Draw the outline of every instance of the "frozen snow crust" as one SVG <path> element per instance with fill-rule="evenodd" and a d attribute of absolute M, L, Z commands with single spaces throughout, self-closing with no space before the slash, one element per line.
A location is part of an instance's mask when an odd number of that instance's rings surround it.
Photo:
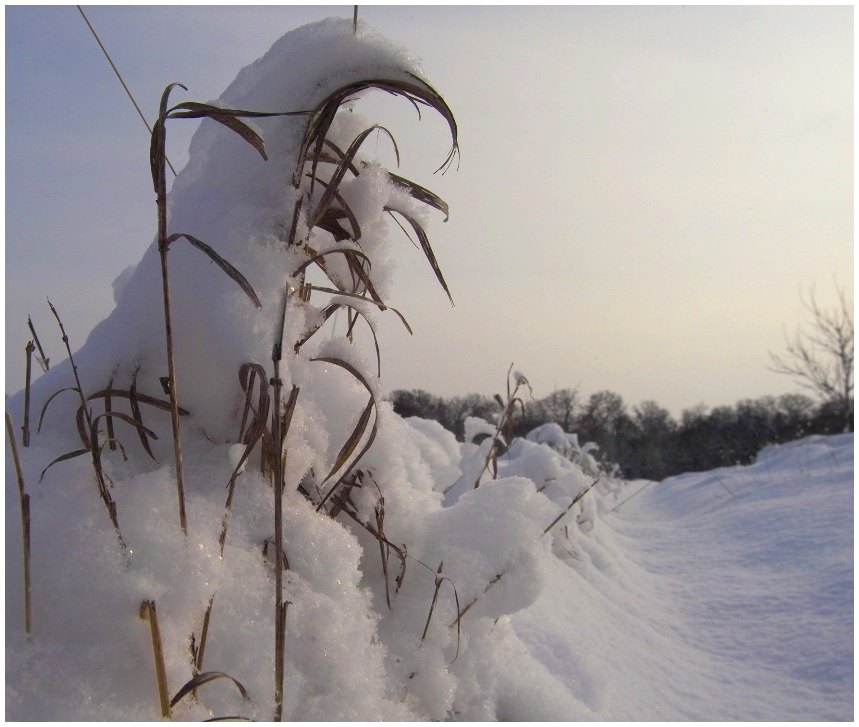
<path fill-rule="evenodd" d="M 400 419 L 381 398 L 381 385 L 369 376 L 379 407 L 378 435 L 359 467 L 367 474 L 351 497 L 357 517 L 376 526 L 384 505 L 384 534 L 410 554 L 398 589 L 399 561 L 391 556 L 385 578 L 378 541 L 343 513 L 331 518 L 298 491 L 331 467 L 366 403 L 367 391 L 336 366 L 310 361 L 315 354 L 343 358 L 365 373 L 375 369 L 346 341 L 333 340 L 285 358 L 282 378 L 302 388 L 288 436 L 284 517 L 286 625 L 285 720 L 522 720 L 706 718 L 849 718 L 852 672 L 852 536 L 852 435 L 764 453 L 756 466 L 719 474 L 734 496 L 706 475 L 691 475 L 654 486 L 624 505 L 633 488 L 607 476 L 555 522 L 597 476 L 597 462 L 573 435 L 549 429 L 515 441 L 474 489 L 498 424 L 470 421 L 469 433 L 491 435 L 478 444 L 460 442 L 434 422 Z M 269 162 L 215 122 L 203 121 L 170 197 L 169 230 L 201 237 L 247 276 L 264 305 L 258 310 L 195 249 L 179 246 L 170 255 L 180 403 L 192 413 L 182 423 L 189 536 L 179 531 L 168 414 L 145 407 L 145 424 L 157 432 L 156 463 L 146 456 L 132 427 L 116 422 L 130 461 L 105 449 L 104 459 L 128 552 L 121 552 L 97 492 L 89 460 L 83 456 L 53 466 L 39 485 L 39 473 L 55 457 L 77 447 L 73 392 L 54 399 L 43 430 L 21 454 L 31 506 L 33 634 L 24 637 L 21 526 L 12 457 L 6 463 L 6 718 L 12 720 L 156 720 L 159 710 L 149 624 L 137 618 L 142 600 L 156 602 L 171 696 L 191 677 L 190 635 L 199 636 L 207 603 L 214 596 L 203 669 L 227 672 L 247 687 L 247 701 L 226 679 L 210 683 L 174 707 L 174 719 L 196 720 L 233 715 L 270 721 L 273 700 L 274 568 L 261 551 L 273 532 L 273 490 L 253 454 L 238 481 L 223 558 L 218 543 L 227 482 L 235 464 L 241 401 L 237 370 L 248 360 L 270 369 L 272 339 L 286 275 L 300 260 L 281 241 L 293 209 L 290 185 L 303 119 L 260 119 Z M 405 51 L 346 21 L 327 21 L 290 32 L 236 78 L 219 102 L 257 110 L 309 109 L 337 85 L 369 75 L 400 76 L 421 71 Z M 116 308 L 75 355 L 85 391 L 127 387 L 136 368 L 139 392 L 163 398 L 158 379 L 166 373 L 157 250 L 151 245 L 138 265 L 115 284 Z M 394 252 L 381 211 L 388 205 L 414 205 L 370 159 L 342 189 L 359 221 L 377 289 L 385 298 Z M 782 547 L 766 551 L 767 586 L 725 598 L 732 573 L 756 585 L 758 536 L 782 537 L 777 524 L 789 517 L 792 528 Z M 34 384 L 32 397 L 36 413 L 54 391 L 73 384 L 69 364 L 63 361 Z M 292 341 L 315 320 L 323 303 L 312 301 L 289 309 L 284 340 Z M 369 123 L 346 112 L 331 131 L 343 148 Z M 23 396 L 6 401 L 17 426 L 22 422 Z M 310 239 L 317 251 L 334 247 L 334 240 L 316 231 Z M 445 575 L 428 625 L 437 568 Z M 775 626 L 759 632 L 756 625 L 775 609 Z M 762 646 L 788 638 L 792 640 L 769 654 Z M 714 618 L 697 607 L 712 600 Z M 465 613 L 456 632 L 457 601 Z"/>

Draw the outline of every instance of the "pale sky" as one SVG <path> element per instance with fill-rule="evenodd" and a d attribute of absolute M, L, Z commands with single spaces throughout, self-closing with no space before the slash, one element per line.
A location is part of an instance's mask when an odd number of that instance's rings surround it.
<path fill-rule="evenodd" d="M 434 217 L 430 238 L 457 305 L 452 309 L 421 255 L 403 238 L 399 281 L 390 302 L 404 312 L 416 334 L 409 338 L 394 319 L 380 326 L 384 388 L 422 388 L 440 395 L 499 392 L 510 361 L 530 378 L 536 397 L 576 384 L 585 397 L 601 388 L 618 392 L 630 406 L 652 398 L 676 414 L 688 406 L 732 404 L 739 399 L 798 390 L 792 382 L 767 370 L 769 350 L 778 351 L 803 315 L 799 292 L 815 284 L 820 303 L 831 302 L 836 284 L 853 292 L 853 7 L 436 7 L 360 6 L 360 18 L 423 58 L 426 77 L 445 97 L 460 123 L 461 165 L 444 176 L 431 174 L 447 153 L 444 125 L 426 114 L 419 124 L 411 108 L 384 110 L 401 147 L 404 173 L 438 192 L 451 206 L 450 222 Z M 148 167 L 148 135 L 74 6 L 6 7 L 6 391 L 22 388 L 28 312 L 53 360 L 64 358 L 45 294 L 60 308 L 75 348 L 113 306 L 111 282 L 126 266 L 137 262 L 156 231 L 155 207 Z M 262 55 L 283 32 L 330 15 L 351 16 L 352 7 L 85 7 L 86 12 L 150 120 L 166 83 L 184 81 L 189 101 L 215 99 L 241 68 Z M 194 122 L 171 126 L 168 152 L 176 168 L 185 163 Z"/>

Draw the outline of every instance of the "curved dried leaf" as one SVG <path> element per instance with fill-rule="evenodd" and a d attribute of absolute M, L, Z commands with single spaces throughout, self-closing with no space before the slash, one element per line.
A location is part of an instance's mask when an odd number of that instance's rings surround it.
<path fill-rule="evenodd" d="M 400 215 L 411 225 L 417 236 L 420 242 L 421 247 L 440 284 L 448 296 L 453 306 L 454 304 L 451 294 L 430 244 L 428 236 L 420 223 L 406 212 L 385 206 L 385 210 L 392 213 L 395 212 Z"/>
<path fill-rule="evenodd" d="M 214 717 L 202 721 L 206 722 L 229 721 L 246 721 L 250 722 L 254 720 L 249 718 L 241 716 L 226 716 L 222 717 Z"/>
<path fill-rule="evenodd" d="M 258 378 L 260 382 L 258 402 L 255 412 L 255 421 L 261 418 L 266 420 L 269 403 L 268 387 L 266 383 L 266 374 L 264 369 L 260 364 L 247 362 L 240 367 L 239 376 L 240 386 L 245 395 L 245 400 L 238 441 L 243 442 L 247 441 L 245 426 L 247 422 L 247 417 L 252 405 L 252 396 L 254 384 Z M 261 413 L 264 408 L 266 413 Z"/>
<path fill-rule="evenodd" d="M 133 418 L 138 425 L 137 432 L 144 449 L 153 461 L 157 461 L 153 453 L 149 444 L 142 418 L 136 392 L 136 383 L 139 367 L 134 372 L 130 383 L 129 394 L 130 407 Z M 109 436 L 112 436 L 112 417 L 107 417 Z M 106 410 L 108 401 L 106 396 Z"/>
<path fill-rule="evenodd" d="M 90 449 L 90 441 L 85 420 L 86 412 L 82 404 L 77 408 L 76 417 L 76 424 L 79 436 L 84 447 L 88 450 Z"/>
<path fill-rule="evenodd" d="M 167 240 L 168 246 L 177 239 L 184 238 L 191 244 L 203 252 L 216 264 L 232 279 L 238 284 L 254 304 L 258 308 L 262 307 L 256 293 L 253 288 L 244 276 L 230 263 L 215 252 L 210 246 L 198 239 L 190 235 L 183 233 L 177 233 L 169 236 Z"/>
<path fill-rule="evenodd" d="M 110 445 L 111 450 L 115 450 L 118 445 L 124 461 L 127 463 L 128 459 L 125 448 L 119 440 L 111 437 L 107 437 L 109 438 L 100 446 L 99 451 L 99 456 L 103 452 L 104 446 Z"/>
<path fill-rule="evenodd" d="M 334 143 L 329 139 L 325 138 L 324 141 L 324 145 L 333 151 L 336 158 L 324 156 L 324 152 L 317 157 L 318 161 L 328 161 L 337 165 L 345 157 L 345 153 Z M 350 172 L 356 176 L 359 176 L 359 172 L 353 161 L 348 167 Z"/>
<path fill-rule="evenodd" d="M 322 101 L 317 107 L 309 123 L 303 140 L 293 181 L 298 186 L 304 164 L 311 158 L 314 176 L 318 158 L 326 141 L 328 131 L 341 104 L 350 97 L 366 89 L 378 89 L 396 96 L 404 97 L 414 105 L 423 104 L 436 110 L 447 122 L 451 133 L 452 141 L 451 148 L 445 160 L 437 171 L 447 168 L 456 156 L 458 150 L 457 127 L 453 114 L 441 95 L 430 85 L 413 74 L 408 73 L 412 80 L 370 78 L 343 85 Z M 311 157 L 310 151 L 313 146 L 314 151 Z"/>
<path fill-rule="evenodd" d="M 332 235 L 336 243 L 353 239 L 353 235 L 348 232 L 339 222 L 340 219 L 345 219 L 346 215 L 336 210 L 333 207 L 328 209 L 317 224 L 316 227 L 325 231 Z"/>
<path fill-rule="evenodd" d="M 335 303 L 323 309 L 312 326 L 307 329 L 300 339 L 298 339 L 294 345 L 294 352 L 297 353 L 300 349 L 324 324 L 341 306 Z"/>
<path fill-rule="evenodd" d="M 321 219 L 334 200 L 339 187 L 360 147 L 373 130 L 378 129 L 385 131 L 394 144 L 398 160 L 399 162 L 399 152 L 392 134 L 384 127 L 375 125 L 360 133 L 352 142 L 334 172 L 314 212 L 308 222 L 308 228 L 312 229 Z M 311 180 L 311 193 L 316 176 L 315 165 Z"/>
<path fill-rule="evenodd" d="M 417 183 L 391 172 L 388 172 L 389 180 L 395 185 L 405 190 L 416 200 L 441 211 L 445 216 L 445 221 L 449 220 L 449 206 L 442 198 L 430 190 Z M 323 151 L 319 156 L 318 161 L 338 164 L 344 157 L 344 152 L 334 143 L 326 138 L 325 145 L 333 151 L 333 156 L 326 155 Z M 356 176 L 360 176 L 358 168 L 353 162 L 348 169 Z M 361 167 L 367 167 L 366 163 L 362 163 Z"/>
<path fill-rule="evenodd" d="M 165 143 L 165 124 L 167 116 L 167 106 L 170 93 L 177 86 L 187 91 L 187 87 L 180 83 L 175 82 L 168 85 L 162 93 L 159 109 L 159 115 L 152 129 L 150 149 L 150 167 L 153 184 L 156 195 L 165 185 L 165 162 L 166 158 Z"/>
<path fill-rule="evenodd" d="M 262 118 L 311 115 L 314 111 L 284 111 L 272 112 L 227 108 L 209 104 L 194 102 L 182 102 L 171 108 L 168 113 L 171 118 L 196 118 L 207 117 L 213 114 L 238 118 Z"/>
<path fill-rule="evenodd" d="M 390 306 L 384 306 L 374 301 L 363 296 L 341 290 L 333 289 L 321 286 L 310 285 L 309 289 L 336 295 L 340 295 L 351 298 L 374 304 L 382 310 L 389 310 L 394 312 L 399 318 L 409 333 L 413 334 L 411 327 L 401 312 Z"/>
<path fill-rule="evenodd" d="M 371 260 L 361 251 L 348 248 L 334 248 L 321 253 L 317 253 L 303 263 L 292 273 L 291 277 L 295 278 L 309 266 L 322 260 L 326 257 L 333 254 L 344 254 L 351 253 L 365 260 L 369 268 L 371 265 Z"/>
<path fill-rule="evenodd" d="M 309 360 L 327 363 L 340 367 L 349 372 L 358 382 L 362 384 L 375 401 L 375 395 L 373 390 L 361 372 L 350 363 L 340 358 L 321 356 Z"/>
<path fill-rule="evenodd" d="M 281 448 L 289 430 L 296 405 L 298 395 L 300 390 L 298 386 L 293 386 L 281 417 Z"/>
<path fill-rule="evenodd" d="M 160 400 L 136 391 L 136 396 L 138 403 L 146 404 L 167 412 L 171 411 L 171 406 L 168 401 Z M 130 399 L 130 391 L 113 389 L 110 394 L 115 397 Z M 101 390 L 87 397 L 88 402 L 89 401 L 106 396 L 106 390 Z M 180 406 L 178 410 L 181 416 L 189 416 L 190 412 Z"/>
<path fill-rule="evenodd" d="M 249 117 L 247 116 L 263 117 L 280 115 L 275 113 L 260 113 L 242 112 L 238 110 L 224 109 L 213 105 L 194 102 L 186 102 L 176 105 L 169 113 L 168 118 L 207 118 L 222 124 L 237 134 L 252 146 L 264 160 L 268 160 L 263 140 L 255 130 L 238 118 L 240 116 Z"/>
<path fill-rule="evenodd" d="M 77 387 L 64 387 L 52 394 L 43 406 L 40 415 L 37 430 L 37 432 L 40 432 L 43 423 L 43 419 L 49 404 L 57 395 L 66 391 L 79 391 Z"/>
<path fill-rule="evenodd" d="M 382 311 L 387 308 L 375 288 L 368 274 L 364 269 L 357 257 L 350 253 L 344 253 L 349 268 L 355 277 L 362 282 L 366 290 L 370 295 L 372 299 Z"/>
<path fill-rule="evenodd" d="M 353 306 L 349 305 L 347 307 L 355 311 L 358 316 L 365 320 L 371 332 L 373 338 L 374 346 L 377 358 L 377 377 L 381 378 L 381 365 L 380 348 L 374 324 L 363 312 Z"/>
<path fill-rule="evenodd" d="M 368 402 L 350 436 L 344 444 L 339 453 L 330 471 L 322 481 L 325 482 L 348 461 L 349 457 L 356 448 L 364 432 L 369 421 L 370 416 L 375 406 L 375 401 L 371 398 Z"/>
<path fill-rule="evenodd" d="M 115 451 L 116 447 L 114 436 L 114 432 L 112 423 L 112 419 L 107 419 L 107 434 L 109 447 L 111 451 Z M 110 399 L 113 381 L 113 377 L 116 372 L 115 368 L 107 385 L 105 399 L 105 411 L 111 411 L 111 397 Z M 101 448 L 103 451 L 103 446 Z"/>
<path fill-rule="evenodd" d="M 197 674 L 180 689 L 173 698 L 170 703 L 171 708 L 184 698 L 187 694 L 208 683 L 220 679 L 227 679 L 235 685 L 244 699 L 248 699 L 248 693 L 244 686 L 237 680 L 231 676 L 223 672 L 210 671 Z"/>
<path fill-rule="evenodd" d="M 130 416 L 120 412 L 105 412 L 92 419 L 92 434 L 94 435 L 97 430 L 97 423 L 99 419 L 111 417 L 112 418 L 118 418 L 130 424 L 136 428 L 145 432 L 147 436 L 151 437 L 152 439 L 157 440 L 158 438 L 154 432 L 136 421 Z M 95 437 L 93 435 L 93 441 L 95 441 Z"/>
<path fill-rule="evenodd" d="M 58 457 L 48 464 L 41 473 L 39 480 L 40 483 L 43 479 L 45 474 L 50 467 L 60 462 L 68 460 L 89 452 L 89 449 L 79 449 L 64 454 Z"/>
<path fill-rule="evenodd" d="M 391 210 L 384 210 L 390 217 L 400 228 L 404 234 L 414 247 L 419 250 L 421 249 L 419 244 L 412 237 L 411 233 L 407 229 L 393 213 Z"/>
<path fill-rule="evenodd" d="M 354 430 L 340 452 L 331 470 L 321 482 L 320 486 L 327 482 L 335 472 L 343 466 L 356 447 L 366 428 L 371 413 L 376 406 L 375 399 L 371 396 Z M 348 468 L 344 469 L 341 477 L 329 490 L 320 502 L 315 510 L 319 511 L 344 480 L 353 467 L 357 465 L 372 445 L 375 439 L 378 428 L 378 413 L 372 429 L 365 445 Z"/>
<path fill-rule="evenodd" d="M 338 242 L 342 239 L 352 239 L 357 242 L 361 236 L 360 226 L 355 215 L 348 204 L 339 193 L 335 190 L 334 197 L 341 209 L 339 211 L 329 206 L 316 226 L 330 232 Z M 336 221 L 345 217 L 349 221 L 353 231 L 351 235 L 343 230 Z M 316 177 L 315 181 L 321 184 L 324 188 L 329 189 L 330 183 Z M 346 236 L 338 238 L 338 234 Z"/>
<path fill-rule="evenodd" d="M 246 444 L 245 449 L 230 478 L 230 492 L 227 505 L 229 507 L 232 497 L 232 491 L 236 479 L 243 466 L 249 457 L 256 444 L 262 436 L 266 428 L 266 422 L 270 406 L 270 401 L 264 379 L 260 381 L 260 397 L 256 415 L 244 435 L 243 440 Z M 248 389 L 247 394 L 248 400 L 252 395 L 252 390 Z"/>
<path fill-rule="evenodd" d="M 434 208 L 442 212 L 445 216 L 444 222 L 449 219 L 449 206 L 441 197 L 424 187 L 412 181 L 390 172 L 388 174 L 390 180 L 396 185 L 404 189 L 416 200 Z"/>

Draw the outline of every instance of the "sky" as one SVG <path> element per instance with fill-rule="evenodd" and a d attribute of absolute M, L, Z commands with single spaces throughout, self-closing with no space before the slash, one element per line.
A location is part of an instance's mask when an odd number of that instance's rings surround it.
<path fill-rule="evenodd" d="M 360 19 L 421 57 L 426 78 L 442 93 L 458 118 L 461 152 L 459 168 L 433 176 L 449 148 L 443 122 L 426 114 L 420 123 L 407 103 L 368 104 L 396 134 L 404 164 L 400 173 L 438 192 L 452 207 L 449 222 L 436 215 L 428 232 L 456 304 L 452 308 L 422 256 L 405 239 L 391 302 L 406 315 L 416 334 L 409 338 L 396 320 L 380 321 L 385 389 L 420 388 L 444 396 L 502 391 L 510 362 L 529 377 L 538 399 L 557 388 L 577 387 L 584 398 L 603 388 L 618 392 L 630 406 L 649 398 L 673 411 L 799 390 L 793 382 L 768 370 L 770 352 L 784 349 L 784 336 L 807 318 L 799 295 L 814 286 L 819 303 L 832 304 L 837 286 L 853 294 L 853 7 L 544 7 L 360 6 Z M 6 392 L 22 389 L 28 313 L 51 359 L 65 358 L 45 296 L 57 304 L 75 349 L 113 306 L 111 281 L 140 258 L 156 232 L 155 206 L 148 166 L 148 134 L 74 6 L 5 7 L 6 69 Z M 215 100 L 242 67 L 260 57 L 285 31 L 333 15 L 351 17 L 352 6 L 83 6 L 148 119 L 154 117 L 161 91 L 168 82 L 184 81 L 190 100 Z M 187 161 L 187 145 L 198 121 L 170 128 L 168 154 L 177 169 Z"/>

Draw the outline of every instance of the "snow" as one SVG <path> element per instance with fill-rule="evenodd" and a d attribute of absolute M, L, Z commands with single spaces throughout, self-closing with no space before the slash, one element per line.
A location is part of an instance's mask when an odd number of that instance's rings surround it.
<path fill-rule="evenodd" d="M 625 483 L 605 473 L 574 434 L 547 430 L 513 441 L 497 462 L 497 478 L 485 467 L 496 426 L 475 420 L 467 423 L 468 435 L 491 434 L 479 444 L 460 442 L 436 423 L 396 416 L 370 359 L 343 337 L 293 348 L 327 301 L 315 294 L 311 301 L 291 301 L 284 330 L 284 398 L 295 384 L 300 390 L 285 446 L 284 536 L 286 617 L 285 720 L 850 719 L 852 709 L 852 434 L 765 450 L 754 466 L 677 477 L 662 483 Z M 175 707 L 173 718 L 193 721 L 236 714 L 262 721 L 273 717 L 274 565 L 266 543 L 273 535 L 274 490 L 255 450 L 238 477 L 231 512 L 225 513 L 226 485 L 243 452 L 237 440 L 243 399 L 237 372 L 245 361 L 268 367 L 284 289 L 305 252 L 282 244 L 295 199 L 290 187 L 303 121 L 290 118 L 256 120 L 272 160 L 267 163 L 218 123 L 202 122 L 170 197 L 170 229 L 199 236 L 244 273 L 264 304 L 256 310 L 237 287 L 189 246 L 171 248 L 170 268 L 180 403 L 192 413 L 182 422 L 188 537 L 179 530 L 169 414 L 144 405 L 145 424 L 159 434 L 150 460 L 127 423 L 115 422 L 130 459 L 105 449 L 103 457 L 127 550 L 121 548 L 99 497 L 87 455 L 56 464 L 39 484 L 39 472 L 60 454 L 77 448 L 74 392 L 58 396 L 29 448 L 20 450 L 31 511 L 32 635 L 23 634 L 22 540 L 17 486 L 11 456 L 6 457 L 6 718 L 13 720 L 155 720 L 159 714 L 149 624 L 137 618 L 142 600 L 155 601 L 171 695 L 191 678 L 190 636 L 199 637 L 206 606 L 214 596 L 203 670 L 225 671 L 248 689 L 247 701 L 227 680 L 215 681 Z M 356 37 L 349 22 L 332 20 L 292 31 L 238 75 L 218 104 L 269 111 L 311 107 L 338 85 L 373 75 L 415 79 L 422 71 L 408 53 L 361 27 Z M 138 391 L 162 399 L 160 377 L 166 374 L 158 251 L 151 245 L 140 262 L 123 273 L 115 284 L 117 306 L 74 355 L 85 392 L 128 386 L 136 371 Z M 363 172 L 343 187 L 362 228 L 361 249 L 373 259 L 372 275 L 383 298 L 395 269 L 384 206 L 420 206 L 392 187 L 374 160 L 357 158 Z M 370 396 L 375 406 L 357 450 L 377 433 L 358 469 L 349 512 L 316 511 L 330 472 Z M 32 386 L 33 409 L 38 412 L 53 392 L 72 383 L 70 362 L 58 363 Z M 331 133 L 343 148 L 370 123 L 349 112 L 338 115 Z M 17 427 L 22 422 L 23 394 L 6 400 Z M 332 236 L 316 229 L 310 239 L 316 250 L 331 249 Z M 314 358 L 349 362 L 364 378 L 359 382 L 340 366 Z M 218 539 L 225 514 L 229 523 L 222 556 Z M 370 319 L 391 314 L 359 303 Z M 384 534 L 386 550 L 369 530 Z"/>
<path fill-rule="evenodd" d="M 634 498 L 597 522 L 593 534 L 567 549 L 575 555 L 552 561 L 547 587 L 534 607 L 510 617 L 517 636 L 528 645 L 528 658 L 545 665 L 575 698 L 575 710 L 567 713 L 567 719 L 636 720 L 851 720 L 853 713 L 853 435 L 815 437 L 764 450 L 753 465 L 678 476 L 660 483 L 631 482 L 621 499 Z"/>

